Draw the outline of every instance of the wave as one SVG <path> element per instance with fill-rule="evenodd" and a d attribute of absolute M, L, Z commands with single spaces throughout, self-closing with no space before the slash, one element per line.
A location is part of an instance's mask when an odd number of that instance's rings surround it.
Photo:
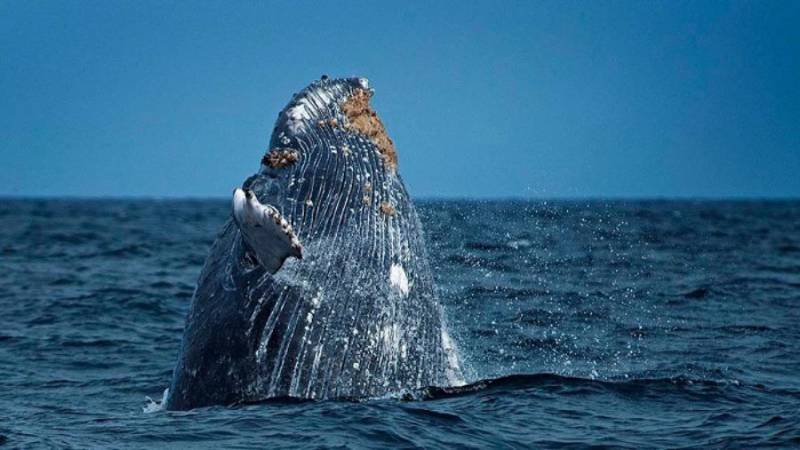
<path fill-rule="evenodd" d="M 745 401 L 745 394 L 749 391 L 771 392 L 779 395 L 800 398 L 800 391 L 781 389 L 769 389 L 759 384 L 751 385 L 735 380 L 713 380 L 680 375 L 670 377 L 603 380 L 560 375 L 552 373 L 533 373 L 531 374 L 516 374 L 493 378 L 484 379 L 460 386 L 431 386 L 412 391 L 405 391 L 372 398 L 344 397 L 324 400 L 286 396 L 273 397 L 265 399 L 240 401 L 226 406 L 232 408 L 263 404 L 274 405 L 289 405 L 330 401 L 348 403 L 358 403 L 378 401 L 424 402 L 485 395 L 517 397 L 526 393 L 564 395 L 612 394 L 633 397 L 662 399 L 670 395 L 688 395 L 695 399 L 701 398 L 714 399 L 725 397 L 736 400 Z M 165 390 L 162 402 L 157 402 L 147 397 L 148 404 L 143 408 L 145 412 L 159 411 L 167 393 Z"/>
<path fill-rule="evenodd" d="M 737 380 L 711 380 L 680 375 L 671 377 L 609 380 L 602 380 L 567 376 L 550 373 L 540 373 L 538 374 L 517 374 L 477 381 L 463 386 L 447 387 L 427 387 L 412 393 L 405 393 L 400 397 L 404 400 L 415 401 L 438 400 L 482 393 L 509 394 L 530 390 L 555 393 L 577 392 L 592 393 L 640 394 L 645 395 L 663 393 L 667 391 L 679 392 L 684 391 L 691 391 L 696 394 L 713 395 L 728 389 L 749 388 L 764 390 L 762 385 L 750 386 L 746 385 Z M 800 396 L 800 392 L 786 392 L 787 394 Z"/>

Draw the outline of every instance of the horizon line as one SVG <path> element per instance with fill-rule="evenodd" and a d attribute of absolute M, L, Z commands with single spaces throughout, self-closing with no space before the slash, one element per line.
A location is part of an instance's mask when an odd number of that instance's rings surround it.
<path fill-rule="evenodd" d="M 747 195 L 712 196 L 704 195 L 625 195 L 545 196 L 529 196 L 510 195 L 506 196 L 477 197 L 465 196 L 419 196 L 411 199 L 414 201 L 466 201 L 470 202 L 523 201 L 535 201 L 540 202 L 555 201 L 697 201 L 740 201 L 744 202 L 761 201 L 800 201 L 800 195 L 773 195 L 769 196 Z M 215 196 L 125 195 L 30 195 L 0 194 L 0 201 L 43 200 L 72 201 L 162 201 L 230 201 L 230 196 Z"/>

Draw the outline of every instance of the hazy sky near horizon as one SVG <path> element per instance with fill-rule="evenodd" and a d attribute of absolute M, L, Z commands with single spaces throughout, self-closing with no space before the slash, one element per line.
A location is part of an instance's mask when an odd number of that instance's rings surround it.
<path fill-rule="evenodd" d="M 400 172 L 413 195 L 428 197 L 606 197 L 611 196 L 800 197 L 800 1 L 750 2 L 605 1 L 589 2 L 325 2 L 113 2 L 4 1 L 0 9 L 0 195 L 113 196 L 226 196 L 258 167 L 277 114 L 296 91 L 321 75 L 368 77 L 376 91 L 374 102 L 398 148 Z"/>

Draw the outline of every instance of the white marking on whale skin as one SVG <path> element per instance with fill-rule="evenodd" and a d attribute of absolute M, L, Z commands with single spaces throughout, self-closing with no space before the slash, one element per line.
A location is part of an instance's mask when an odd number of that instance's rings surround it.
<path fill-rule="evenodd" d="M 335 93 L 331 91 L 331 87 L 320 87 L 314 89 L 310 89 L 295 100 L 295 104 L 286 111 L 286 125 L 292 133 L 296 134 L 304 131 L 311 119 L 318 115 L 319 111 L 333 102 Z"/>
<path fill-rule="evenodd" d="M 396 263 L 391 266 L 390 270 L 389 279 L 390 285 L 402 295 L 400 296 L 406 297 L 409 292 L 409 282 L 406 274 L 402 266 Z"/>
<path fill-rule="evenodd" d="M 384 348 L 390 356 L 395 357 L 399 355 L 401 344 L 401 329 L 398 323 L 384 325 L 380 333 Z"/>
<path fill-rule="evenodd" d="M 287 119 L 287 124 L 291 132 L 297 133 L 305 127 L 307 121 L 311 120 L 312 116 L 313 106 L 306 95 L 298 100 L 297 104 L 286 111 Z"/>

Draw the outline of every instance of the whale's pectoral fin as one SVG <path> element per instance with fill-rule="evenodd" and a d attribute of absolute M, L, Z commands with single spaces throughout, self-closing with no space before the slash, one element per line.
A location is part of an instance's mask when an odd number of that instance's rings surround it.
<path fill-rule="evenodd" d="M 233 197 L 233 216 L 240 230 L 244 240 L 255 254 L 258 261 L 268 272 L 273 273 L 278 271 L 289 256 L 302 259 L 302 247 L 297 237 L 290 226 L 277 209 L 270 205 L 262 205 L 250 190 L 235 189 Z"/>

